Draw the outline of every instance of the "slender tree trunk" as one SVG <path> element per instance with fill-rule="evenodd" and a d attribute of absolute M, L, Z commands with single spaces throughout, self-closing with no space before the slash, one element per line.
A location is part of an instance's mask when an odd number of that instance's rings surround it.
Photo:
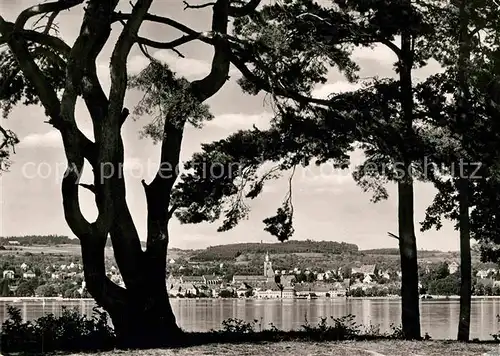
<path fill-rule="evenodd" d="M 417 250 L 414 223 L 414 203 L 413 180 L 411 169 L 412 164 L 410 147 L 402 147 L 402 162 L 405 169 L 404 176 L 398 183 L 398 210 L 399 232 L 399 245 L 401 262 L 402 284 L 401 288 L 402 302 L 402 325 L 404 337 L 408 339 L 421 339 L 420 323 Z M 401 36 L 401 51 L 399 60 L 401 100 L 403 115 L 403 139 L 408 140 L 413 137 L 413 110 L 414 109 L 412 83 L 413 51 L 413 37 L 409 29 L 403 28 Z M 407 1 L 407 12 L 411 12 L 411 2 Z"/>
<path fill-rule="evenodd" d="M 460 313 L 457 339 L 460 341 L 469 341 L 470 328 L 471 306 L 472 278 L 471 252 L 470 243 L 469 210 L 468 179 L 464 178 L 459 178 L 459 209 L 460 241 L 461 275 L 460 298 Z"/>
<path fill-rule="evenodd" d="M 421 339 L 420 328 L 419 295 L 418 284 L 418 269 L 416 239 L 414 231 L 413 196 L 413 183 L 411 181 L 402 181 L 398 183 L 398 193 L 399 205 L 398 209 L 399 221 L 399 246 L 401 262 L 402 280 L 401 290 L 402 302 L 402 327 L 405 339 Z"/>
<path fill-rule="evenodd" d="M 457 339 L 460 341 L 469 341 L 470 328 L 472 283 L 471 249 L 470 243 L 469 189 L 468 166 L 460 168 L 460 176 L 458 179 L 459 207 L 459 211 L 461 274 L 460 299 L 460 313 Z M 459 7 L 460 27 L 460 45 L 458 65 L 458 77 L 460 89 L 459 103 L 460 111 L 457 121 L 460 125 L 462 130 L 465 130 L 469 117 L 469 92 L 467 74 L 470 56 L 470 39 L 468 27 L 469 19 L 467 0 L 461 0 Z M 465 152 L 467 145 L 465 131 L 463 131 L 462 138 L 462 150 Z"/>

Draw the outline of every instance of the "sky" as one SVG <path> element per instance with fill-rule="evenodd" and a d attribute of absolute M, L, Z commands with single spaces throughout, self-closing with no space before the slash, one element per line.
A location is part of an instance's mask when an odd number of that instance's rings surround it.
<path fill-rule="evenodd" d="M 12 158 L 13 162 L 9 172 L 0 176 L 0 236 L 59 234 L 74 237 L 64 221 L 60 183 L 66 164 L 60 134 L 47 124 L 43 109 L 36 106 L 14 108 L 9 118 L 1 124 L 17 133 L 21 141 Z M 341 241 L 357 244 L 361 249 L 397 247 L 397 240 L 388 237 L 387 231 L 397 234 L 397 205 L 396 186 L 388 185 L 390 199 L 375 204 L 370 202 L 371 195 L 356 185 L 348 171 L 334 171 L 328 164 L 317 168 L 301 168 L 296 171 L 293 181 L 293 200 L 295 215 L 295 233 L 293 239 Z M 231 78 L 219 92 L 207 101 L 215 118 L 201 129 L 186 127 L 180 160 L 185 161 L 195 152 L 199 151 L 202 143 L 223 138 L 235 131 L 253 127 L 266 128 L 273 113 L 265 95 L 251 96 L 243 93 L 236 83 L 239 73 L 235 68 L 231 68 Z M 267 185 L 262 195 L 250 203 L 251 211 L 249 217 L 232 230 L 224 233 L 217 233 L 218 223 L 208 224 L 182 225 L 176 220 L 170 221 L 170 247 L 196 249 L 215 245 L 242 242 L 276 242 L 275 238 L 263 230 L 263 219 L 274 214 L 285 196 L 289 178 L 285 176 Z M 146 205 L 141 180 L 151 181 L 158 163 L 159 149 L 149 139 L 140 139 L 139 130 L 152 118 L 142 117 L 136 120 L 128 119 L 122 130 L 125 143 L 125 167 L 127 187 L 127 200 L 140 235 L 146 239 Z M 424 217 L 426 208 L 432 201 L 436 190 L 430 184 L 415 183 L 415 218 L 418 249 L 458 250 L 459 234 L 449 222 L 439 231 L 419 232 L 419 223 Z M 191 80 L 201 78 L 208 73 L 213 50 L 202 43 L 191 43 L 180 48 L 186 59 L 181 58 L 171 51 L 151 51 L 155 57 L 167 63 L 179 74 Z M 384 47 L 355 49 L 354 56 L 361 67 L 360 77 L 394 77 L 393 65 L 396 60 L 395 55 Z M 210 9 L 184 10 L 182 0 L 156 0 L 150 12 L 171 17 L 199 31 L 207 31 L 210 27 L 211 13 Z M 78 34 L 82 11 L 74 9 L 61 14 L 58 18 L 60 30 L 64 39 L 71 45 Z M 314 96 L 323 97 L 331 93 L 356 89 L 358 85 L 349 83 L 339 73 L 331 71 L 328 83 L 316 88 Z M 98 59 L 99 76 L 105 92 L 109 91 L 109 56 L 121 25 L 115 24 L 108 44 Z M 169 41 L 180 34 L 167 26 L 143 24 L 139 34 L 158 41 Z M 0 0 L 0 15 L 12 22 L 21 10 L 34 4 L 33 0 Z M 80 100 L 76 110 L 78 126 L 92 139 L 91 121 L 85 107 Z M 91 193 L 81 189 L 82 211 L 91 222 L 97 216 Z M 129 56 L 128 68 L 130 72 L 137 72 L 146 65 L 147 61 L 138 49 L 134 48 Z M 415 71 L 415 78 L 422 79 L 440 69 L 436 63 Z M 125 103 L 128 108 L 133 108 L 140 98 L 140 92 L 129 91 Z M 131 10 L 128 1 L 120 1 L 120 8 L 125 12 Z M 89 169 L 82 176 L 82 182 L 91 182 Z M 355 152 L 352 163 L 360 163 L 361 156 Z"/>

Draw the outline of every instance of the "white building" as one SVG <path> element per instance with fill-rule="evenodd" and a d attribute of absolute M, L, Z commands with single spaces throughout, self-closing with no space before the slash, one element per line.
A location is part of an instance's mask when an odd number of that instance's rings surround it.
<path fill-rule="evenodd" d="M 483 279 L 488 277 L 488 273 L 489 274 L 487 270 L 480 270 L 476 273 L 476 277 Z"/>
<path fill-rule="evenodd" d="M 36 276 L 34 272 L 30 270 L 27 271 L 23 273 L 23 278 L 28 279 L 35 278 Z"/>
<path fill-rule="evenodd" d="M 12 279 L 16 276 L 15 275 L 14 271 L 10 270 L 4 270 L 3 273 L 3 278 L 6 279 Z"/>
<path fill-rule="evenodd" d="M 450 274 L 453 274 L 457 272 L 459 267 L 458 263 L 454 261 L 448 264 L 448 270 Z"/>

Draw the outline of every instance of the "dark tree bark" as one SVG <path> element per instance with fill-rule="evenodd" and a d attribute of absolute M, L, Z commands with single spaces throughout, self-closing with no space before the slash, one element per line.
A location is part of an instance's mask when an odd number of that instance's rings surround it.
<path fill-rule="evenodd" d="M 460 267 L 461 275 L 460 298 L 460 311 L 457 340 L 461 341 L 469 341 L 470 329 L 471 307 L 472 283 L 472 273 L 469 219 L 470 221 L 469 210 L 469 181 L 465 178 L 460 178 L 458 183 L 459 195 L 459 215 L 460 237 Z"/>
<path fill-rule="evenodd" d="M 462 166 L 460 170 L 457 184 L 459 197 L 459 214 L 461 275 L 460 298 L 460 312 L 457 339 L 460 341 L 469 341 L 470 329 L 472 284 L 472 269 L 470 239 L 469 189 L 468 166 Z M 459 6 L 459 19 L 460 23 L 459 34 L 460 45 L 459 49 L 458 72 L 458 78 L 460 89 L 459 102 L 460 112 L 457 121 L 464 129 L 470 119 L 470 111 L 469 104 L 470 102 L 467 75 L 470 56 L 469 13 L 466 0 L 461 0 Z M 467 142 L 465 131 L 462 137 L 462 149 L 465 153 Z"/>
<path fill-rule="evenodd" d="M 416 239 L 414 231 L 414 213 L 413 184 L 410 178 L 409 180 L 398 183 L 398 208 L 399 230 L 399 246 L 401 262 L 402 280 L 401 290 L 402 302 L 402 327 L 405 339 L 421 339 L 420 328 L 419 295 L 418 284 L 418 269 Z"/>
<path fill-rule="evenodd" d="M 420 321 L 417 250 L 414 223 L 414 202 L 413 179 L 411 169 L 411 154 L 407 148 L 403 150 L 402 162 L 405 169 L 404 176 L 398 183 L 398 211 L 399 233 L 399 245 L 401 262 L 402 282 L 401 294 L 402 298 L 402 325 L 404 337 L 408 339 L 421 339 Z M 401 48 L 399 60 L 401 100 L 403 115 L 403 125 L 404 137 L 408 138 L 413 137 L 413 114 L 414 108 L 412 88 L 412 78 L 413 56 L 412 34 L 409 29 L 403 29 L 401 36 Z M 408 11 L 411 11 L 411 5 L 408 1 Z"/>

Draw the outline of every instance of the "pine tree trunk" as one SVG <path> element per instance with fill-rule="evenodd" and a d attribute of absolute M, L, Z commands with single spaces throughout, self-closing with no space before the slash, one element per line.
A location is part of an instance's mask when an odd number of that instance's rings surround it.
<path fill-rule="evenodd" d="M 469 341 L 470 328 L 471 306 L 472 278 L 471 252 L 470 243 L 469 216 L 468 185 L 468 180 L 464 178 L 459 180 L 459 197 L 460 223 L 460 255 L 461 261 L 460 265 L 461 273 L 460 300 L 460 313 L 458 329 L 458 335 L 457 339 L 460 341 Z"/>
<path fill-rule="evenodd" d="M 121 348 L 153 348 L 171 346 L 175 345 L 180 341 L 181 329 L 177 326 L 175 317 L 171 308 L 166 290 L 162 294 L 156 291 L 144 290 L 134 295 L 131 295 L 126 304 L 122 306 L 123 311 L 112 317 L 112 321 L 117 339 L 117 346 Z"/>
<path fill-rule="evenodd" d="M 414 223 L 414 198 L 412 170 L 412 147 L 406 146 L 406 142 L 411 140 L 414 135 L 413 126 L 413 113 L 414 109 L 413 94 L 412 71 L 414 60 L 413 39 L 410 28 L 403 28 L 401 36 L 401 51 L 399 59 L 401 102 L 403 114 L 403 141 L 401 149 L 402 154 L 400 158 L 405 169 L 404 176 L 398 182 L 398 212 L 399 234 L 399 246 L 401 263 L 402 283 L 401 289 L 402 303 L 402 328 L 405 339 L 421 339 L 419 303 L 418 272 L 417 250 Z M 410 1 L 406 1 L 408 15 L 412 10 Z"/>
<path fill-rule="evenodd" d="M 460 176 L 457 183 L 459 196 L 459 211 L 461 274 L 460 299 L 460 313 L 457 339 L 460 341 L 469 341 L 470 328 L 472 283 L 471 248 L 470 247 L 469 182 L 467 166 L 462 166 L 460 170 Z M 470 120 L 470 103 L 468 77 L 467 73 L 469 69 L 470 51 L 469 16 L 467 5 L 467 0 L 462 0 L 459 6 L 460 28 L 459 34 L 460 40 L 460 45 L 458 65 L 458 79 L 460 86 L 460 91 L 458 103 L 461 110 L 457 119 L 457 123 L 464 132 L 462 135 L 462 150 L 465 151 L 468 145 L 465 130 L 467 126 L 467 121 Z"/>
<path fill-rule="evenodd" d="M 105 274 L 104 253 L 103 245 L 96 243 L 97 239 L 94 237 L 90 239 L 82 239 L 82 254 L 86 284 L 89 292 L 96 301 L 110 316 L 118 342 L 118 346 L 124 348 L 136 348 L 169 346 L 178 342 L 181 331 L 177 325 L 176 320 L 168 299 L 164 268 L 156 268 L 146 263 L 141 266 L 143 278 L 141 284 L 131 289 L 124 289 L 118 286 L 108 279 Z"/>
<path fill-rule="evenodd" d="M 420 326 L 419 297 L 418 282 L 418 269 L 416 239 L 414 232 L 413 209 L 413 182 L 406 180 L 398 183 L 399 213 L 399 246 L 401 262 L 402 282 L 401 290 L 402 302 L 402 327 L 405 339 L 421 339 Z"/>

